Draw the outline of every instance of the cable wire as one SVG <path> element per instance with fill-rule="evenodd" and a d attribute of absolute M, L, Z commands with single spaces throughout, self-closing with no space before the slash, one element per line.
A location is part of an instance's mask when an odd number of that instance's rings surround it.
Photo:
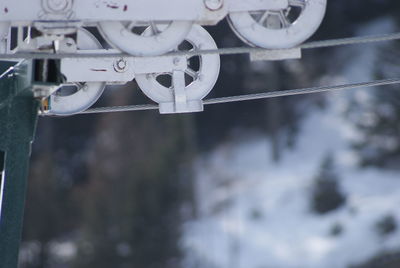
<path fill-rule="evenodd" d="M 357 45 L 371 43 L 400 40 L 400 32 L 375 35 L 325 40 L 305 43 L 296 48 L 303 49 L 310 49 L 325 48 L 349 45 Z M 30 53 L 22 52 L 23 53 L 7 54 L 0 54 L 0 59 L 52 59 L 75 58 L 109 58 L 132 57 L 132 55 L 121 53 L 87 53 L 81 52 L 75 53 L 53 54 L 49 53 L 35 52 Z M 238 47 L 234 48 L 224 48 L 208 50 L 180 51 L 172 52 L 158 56 L 158 57 L 173 56 L 197 56 L 213 54 L 226 55 L 249 54 L 254 53 L 258 53 L 267 51 L 271 52 L 276 51 L 284 51 L 285 49 L 272 50 L 263 48 L 249 47 Z"/>
<path fill-rule="evenodd" d="M 363 82 L 346 84 L 329 86 L 324 86 L 314 87 L 280 91 L 276 90 L 262 93 L 242 95 L 228 97 L 224 97 L 208 99 L 204 100 L 204 105 L 208 105 L 228 103 L 255 100 L 265 99 L 288 96 L 301 95 L 326 92 L 330 91 L 334 91 L 367 87 L 383 86 L 388 85 L 400 84 L 400 78 L 394 78 L 390 79 L 387 79 Z M 122 112 L 141 111 L 156 110 L 160 107 L 156 104 L 148 104 L 144 105 L 117 106 L 111 107 L 105 107 L 89 109 L 80 113 L 81 114 L 94 114 L 105 113 Z"/>

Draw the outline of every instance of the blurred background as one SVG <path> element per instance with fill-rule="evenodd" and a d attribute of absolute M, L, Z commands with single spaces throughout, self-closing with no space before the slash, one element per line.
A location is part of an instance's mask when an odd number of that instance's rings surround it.
<path fill-rule="evenodd" d="M 20 268 L 138 267 L 157 268 L 166 267 L 211 268 L 324 267 L 400 267 L 400 92 L 398 86 L 381 87 L 231 104 L 207 106 L 205 113 L 163 116 L 153 111 L 40 119 L 32 156 L 20 262 Z M 303 59 L 278 62 L 250 62 L 247 56 L 223 56 L 220 78 L 209 98 L 261 92 L 268 90 L 288 89 L 399 77 L 400 42 L 383 43 L 304 51 Z M 313 39 L 318 40 L 400 31 L 400 2 L 396 0 L 329 0 L 325 21 Z M 123 105 L 148 102 L 133 81 L 126 86 L 110 87 L 97 105 Z M 243 46 L 225 22 L 208 29 L 220 47 Z"/>

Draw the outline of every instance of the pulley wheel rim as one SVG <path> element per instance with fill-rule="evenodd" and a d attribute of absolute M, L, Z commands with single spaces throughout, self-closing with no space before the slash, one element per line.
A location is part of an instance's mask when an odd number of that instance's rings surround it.
<path fill-rule="evenodd" d="M 172 50 L 181 43 L 190 31 L 193 23 L 189 21 L 173 21 L 166 24 L 164 23 L 150 22 L 149 25 L 169 25 L 160 32 L 149 36 L 145 36 L 134 33 L 128 28 L 126 24 L 120 21 L 107 21 L 99 23 L 99 29 L 103 36 L 111 45 L 120 50 L 129 54 L 137 56 L 157 56 L 168 52 Z"/>
<path fill-rule="evenodd" d="M 50 109 L 47 113 L 54 115 L 71 115 L 76 114 L 85 110 L 92 106 L 99 98 L 102 94 L 105 88 L 106 83 L 102 82 L 86 82 L 77 84 L 71 83 L 66 84 L 69 86 L 73 85 L 77 85 L 78 89 L 75 93 L 65 96 L 57 95 L 57 92 L 50 96 Z M 102 47 L 99 41 L 91 33 L 84 29 L 79 29 L 77 35 L 77 46 L 78 50 L 88 50 L 101 49 Z"/>
<path fill-rule="evenodd" d="M 246 43 L 255 46 L 272 49 L 292 48 L 302 43 L 313 35 L 319 27 L 323 20 L 326 10 L 326 0 L 289 0 L 289 8 L 294 7 L 299 7 L 303 3 L 302 9 L 297 19 L 284 27 L 280 29 L 273 29 L 261 24 L 252 16 L 251 12 L 233 12 L 229 14 L 228 20 L 231 27 L 238 37 Z M 277 11 L 270 11 L 266 10 L 263 12 L 269 12 L 279 14 L 281 11 L 284 15 L 285 10 Z"/>

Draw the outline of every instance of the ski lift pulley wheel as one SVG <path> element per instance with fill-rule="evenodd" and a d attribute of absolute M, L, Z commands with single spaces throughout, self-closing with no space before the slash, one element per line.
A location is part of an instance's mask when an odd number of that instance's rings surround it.
<path fill-rule="evenodd" d="M 99 22 L 99 29 L 103 36 L 111 45 L 120 50 L 129 54 L 137 56 L 157 56 L 168 52 L 172 50 L 182 42 L 189 32 L 192 26 L 192 22 L 188 21 L 156 22 L 141 23 L 135 22 L 106 21 L 106 22 Z M 149 26 L 151 30 L 146 36 L 136 31 L 145 25 L 145 27 Z"/>
<path fill-rule="evenodd" d="M 94 104 L 103 93 L 106 84 L 103 82 L 86 82 L 82 81 L 81 83 L 68 83 L 49 97 L 49 109 L 48 113 L 52 115 L 59 115 L 63 116 L 75 114 L 84 111 Z M 101 49 L 102 47 L 98 40 L 91 33 L 81 27 L 77 33 L 77 47 L 78 51 L 89 50 Z M 72 93 L 64 92 L 62 91 L 67 91 L 67 88 L 76 88 Z"/>
<path fill-rule="evenodd" d="M 188 101 L 192 100 L 196 101 L 201 100 L 212 90 L 218 78 L 220 69 L 220 59 L 219 55 L 201 55 L 201 56 L 187 57 L 188 66 L 185 72 L 186 76 L 191 80 L 189 84 L 186 80 L 185 82 L 186 86 L 185 91 Z M 136 80 L 140 88 L 144 93 L 144 94 L 157 103 L 168 103 L 174 101 L 174 97 L 173 84 L 169 87 L 159 82 L 158 77 L 167 75 L 172 78 L 174 69 L 170 73 L 135 74 Z M 210 50 L 217 49 L 217 45 L 211 35 L 202 27 L 198 25 L 194 25 L 185 40 L 190 46 L 189 50 Z M 191 62 L 196 57 L 198 57 L 196 66 L 192 66 Z M 150 29 L 146 29 L 145 35 L 149 33 Z"/>
<path fill-rule="evenodd" d="M 288 7 L 282 10 L 268 10 L 244 12 L 233 12 L 229 14 L 229 20 L 230 25 L 236 34 L 246 43 L 250 45 L 271 49 L 277 49 L 292 48 L 304 42 L 315 33 L 322 21 L 325 14 L 327 0 L 288 0 Z"/>

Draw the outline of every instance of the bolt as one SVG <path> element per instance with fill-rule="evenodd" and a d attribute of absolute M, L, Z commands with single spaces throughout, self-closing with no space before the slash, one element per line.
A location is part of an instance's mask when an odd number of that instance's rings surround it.
<path fill-rule="evenodd" d="M 127 61 L 123 59 L 121 59 L 117 60 L 114 64 L 114 69 L 115 71 L 120 73 L 125 72 L 128 66 L 128 65 Z"/>
<path fill-rule="evenodd" d="M 69 8 L 70 0 L 47 0 L 47 5 L 49 9 L 55 12 L 59 12 L 64 11 Z"/>
<path fill-rule="evenodd" d="M 204 3 L 206 7 L 210 10 L 215 11 L 221 9 L 223 5 L 223 0 L 204 0 Z"/>
<path fill-rule="evenodd" d="M 173 59 L 173 64 L 176 66 L 178 66 L 180 62 L 180 58 L 177 57 Z"/>

